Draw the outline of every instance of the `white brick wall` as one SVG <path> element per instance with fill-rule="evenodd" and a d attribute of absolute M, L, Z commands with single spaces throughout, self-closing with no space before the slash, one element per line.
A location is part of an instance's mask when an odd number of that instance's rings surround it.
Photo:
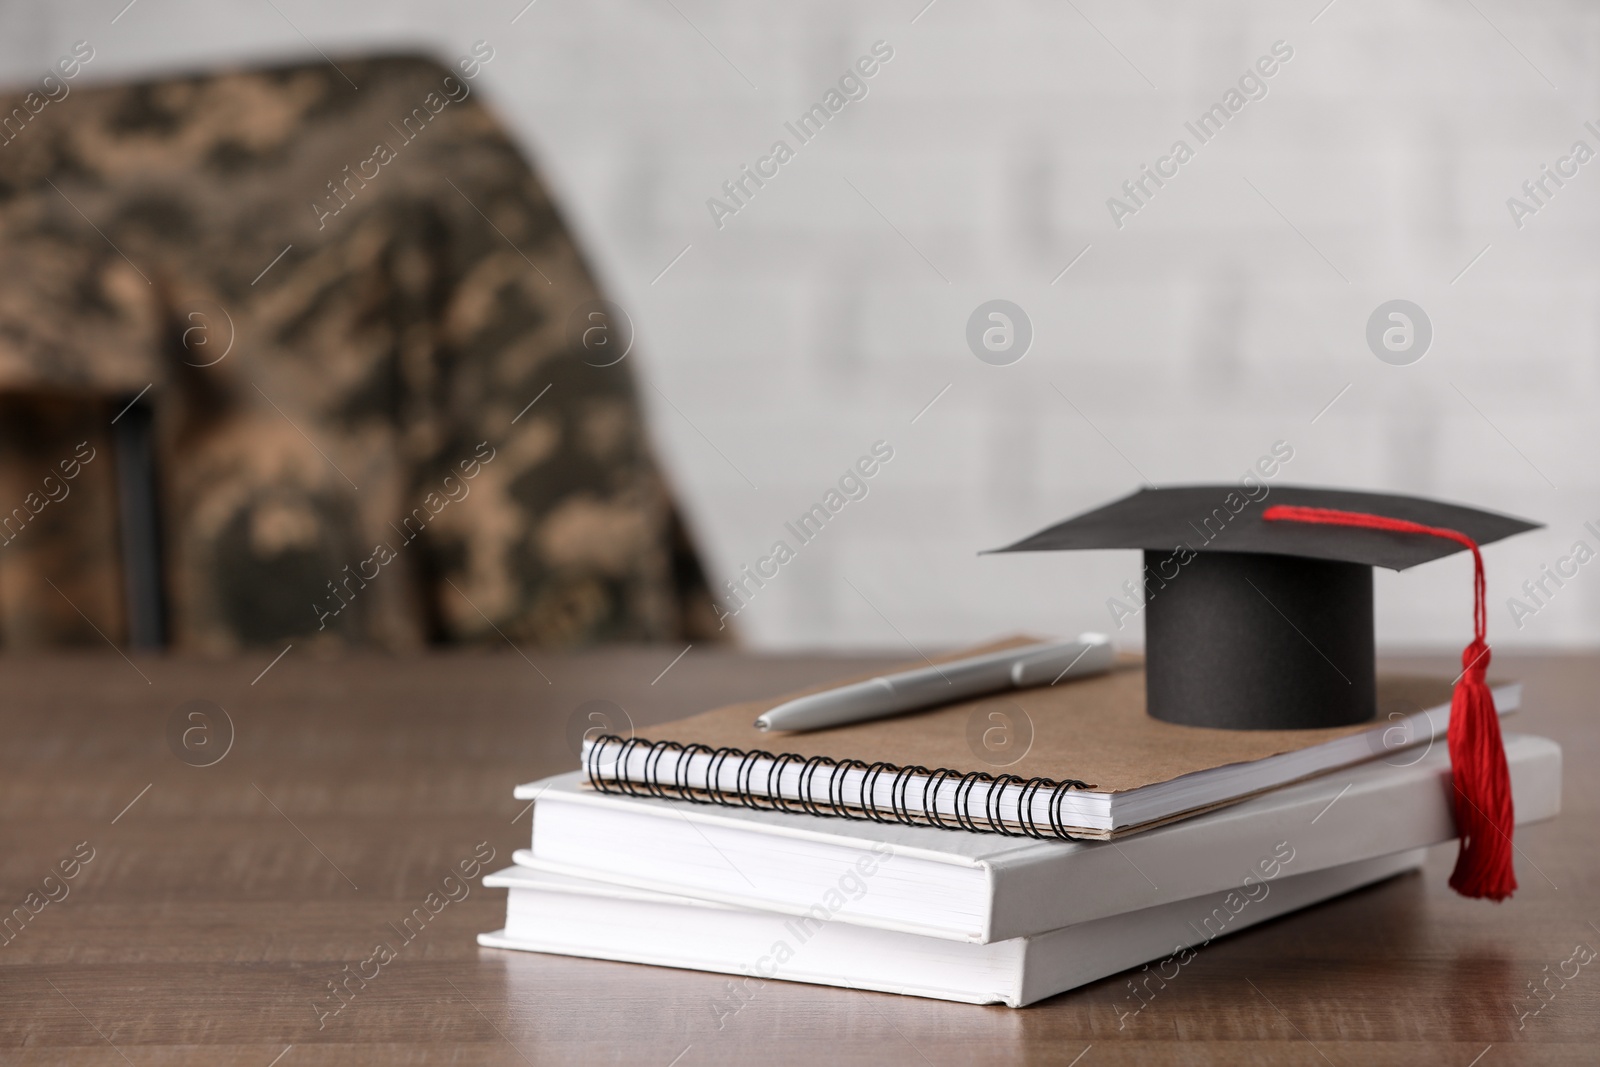
<path fill-rule="evenodd" d="M 645 389 L 656 436 L 719 580 L 755 558 L 877 438 L 893 442 L 896 459 L 740 616 L 743 632 L 761 646 L 943 644 L 1020 628 L 1059 633 L 1108 624 L 1104 602 L 1138 566 L 1135 553 L 978 559 L 975 553 L 1133 489 L 1140 481 L 1231 480 L 1280 437 L 1296 446 L 1285 480 L 1415 491 L 1541 518 L 1550 528 L 1490 549 L 1491 638 L 1503 643 L 1592 644 L 1600 639 L 1600 564 L 1589 566 L 1518 632 L 1503 599 L 1598 521 L 1600 159 L 1586 167 L 1518 232 L 1504 201 L 1568 147 L 1600 113 L 1600 14 L 1574 1 L 1517 6 L 1434 2 L 1234 5 L 1083 1 L 1070 5 L 939 0 L 912 25 L 922 2 L 779 4 L 668 0 L 540 0 L 512 25 L 522 0 L 316 4 L 249 0 L 141 0 L 111 25 L 124 0 L 97 0 L 0 11 L 0 75 L 24 81 L 80 37 L 100 51 L 88 75 L 100 79 L 309 52 L 300 32 L 330 53 L 409 43 L 452 57 L 483 37 L 499 50 L 481 83 L 556 186 L 606 283 L 640 327 L 636 369 L 694 424 Z M 896 54 L 855 101 L 718 232 L 704 204 L 880 37 Z M 1120 231 L 1111 224 L 1104 200 L 1160 154 L 1278 38 L 1296 53 L 1249 105 Z M 1459 559 L 1379 580 L 1380 640 L 1397 645 L 1461 645 L 1469 622 L 1467 563 Z M 968 313 L 993 296 L 1021 303 L 1037 331 L 1032 353 L 1010 368 L 980 365 L 963 343 Z M 1412 367 L 1384 366 L 1365 348 L 1364 324 L 1373 307 L 1396 296 L 1420 302 L 1436 326 L 1432 351 Z M 1088 243 L 1094 247 L 1059 283 L 1049 282 Z M 953 387 L 913 425 L 909 420 L 947 384 Z M 693 248 L 657 283 L 650 282 L 687 244 Z M 701 433 L 761 488 L 752 490 Z"/>

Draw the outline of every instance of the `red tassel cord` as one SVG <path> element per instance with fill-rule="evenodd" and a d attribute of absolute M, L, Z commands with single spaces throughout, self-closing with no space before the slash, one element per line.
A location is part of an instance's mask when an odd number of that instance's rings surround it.
<path fill-rule="evenodd" d="M 1475 568 L 1474 637 L 1463 653 L 1463 671 L 1454 690 L 1447 738 L 1454 786 L 1454 810 L 1461 845 L 1449 885 L 1463 896 L 1502 901 L 1516 890 L 1512 848 L 1514 817 L 1509 775 L 1498 719 L 1485 677 L 1491 656 L 1486 640 L 1486 588 L 1483 562 L 1477 543 L 1459 531 L 1364 513 L 1312 507 L 1276 505 L 1264 510 L 1264 520 L 1343 526 L 1433 536 L 1453 541 L 1471 550 Z"/>

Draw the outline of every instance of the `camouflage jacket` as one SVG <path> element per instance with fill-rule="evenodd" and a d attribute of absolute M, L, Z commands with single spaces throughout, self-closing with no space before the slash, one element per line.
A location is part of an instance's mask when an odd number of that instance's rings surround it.
<path fill-rule="evenodd" d="M 631 324 L 604 302 L 540 180 L 482 102 L 473 80 L 494 52 L 482 44 L 452 67 L 417 58 L 344 60 L 102 88 L 77 87 L 61 72 L 0 102 L 0 391 L 104 396 L 110 416 L 138 392 L 153 406 L 169 634 L 175 647 L 215 651 L 292 640 L 411 647 L 430 641 L 675 640 L 717 632 L 715 610 L 647 442 L 630 370 Z M 96 606 L 108 634 L 119 631 L 107 597 L 83 586 L 115 571 L 114 561 L 64 560 L 58 539 L 26 536 L 0 546 L 0 600 L 29 643 L 81 634 L 73 588 Z M 19 494 L 95 432 L 68 427 L 57 441 L 0 433 L 38 461 L 22 476 L 0 477 L 0 491 Z M 79 495 L 53 505 L 52 521 L 105 524 L 83 478 Z M 60 598 L 27 575 L 57 575 Z"/>

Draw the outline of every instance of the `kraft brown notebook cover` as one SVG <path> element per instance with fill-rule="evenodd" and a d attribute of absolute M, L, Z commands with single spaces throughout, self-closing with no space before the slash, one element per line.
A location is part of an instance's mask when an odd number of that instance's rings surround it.
<path fill-rule="evenodd" d="M 646 729 L 647 737 L 603 739 L 585 749 L 589 782 L 600 789 L 732 804 L 746 804 L 1036 836 L 1110 837 L 1241 800 L 1260 791 L 1380 755 L 1397 760 L 1396 749 L 1443 738 L 1451 696 L 1450 678 L 1379 676 L 1377 718 L 1367 723 L 1311 730 L 1226 730 L 1173 724 L 1146 715 L 1142 664 L 1130 658 L 1105 674 L 1029 689 L 1012 690 L 879 720 L 807 732 L 759 731 L 752 723 L 759 714 L 802 693 L 728 706 Z M 1004 766 L 983 742 L 983 731 L 998 728 L 1032 736 L 1020 759 L 1007 752 Z M 1032 642 L 1017 638 L 934 658 L 939 662 Z M 1164 786 L 1152 804 L 1123 804 L 1131 821 L 1112 816 L 1118 798 L 1133 798 Z M 1500 685 L 1494 695 L 1502 713 L 1516 703 L 1517 688 Z M 813 687 L 812 693 L 887 672 L 880 671 Z M 1231 767 L 1244 773 L 1185 780 Z M 1298 753 L 1303 757 L 1275 764 L 1262 762 Z"/>

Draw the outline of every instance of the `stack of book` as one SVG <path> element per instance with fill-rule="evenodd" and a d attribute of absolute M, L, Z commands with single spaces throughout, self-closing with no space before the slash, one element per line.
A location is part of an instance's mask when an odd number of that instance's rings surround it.
<path fill-rule="evenodd" d="M 1330 729 L 1235 731 L 1176 726 L 1145 715 L 1140 671 L 1125 667 L 1100 677 L 853 726 L 777 736 L 755 732 L 751 720 L 778 701 L 737 705 L 652 729 L 650 739 L 597 738 L 586 743 L 583 770 L 518 787 L 516 797 L 535 801 L 532 845 L 483 884 L 509 889 L 505 928 L 478 938 L 488 946 L 884 991 L 974 1003 L 1026 1004 L 1140 965 L 1171 959 L 1179 966 L 1209 941 L 1418 867 L 1427 848 L 1455 838 L 1450 765 L 1443 738 L 1449 717 L 1449 679 L 1379 678 L 1376 721 Z M 1517 823 L 1550 819 L 1559 809 L 1561 751 L 1543 737 L 1505 735 Z M 1519 706 L 1520 686 L 1495 686 L 1493 696 L 1502 716 Z"/>

